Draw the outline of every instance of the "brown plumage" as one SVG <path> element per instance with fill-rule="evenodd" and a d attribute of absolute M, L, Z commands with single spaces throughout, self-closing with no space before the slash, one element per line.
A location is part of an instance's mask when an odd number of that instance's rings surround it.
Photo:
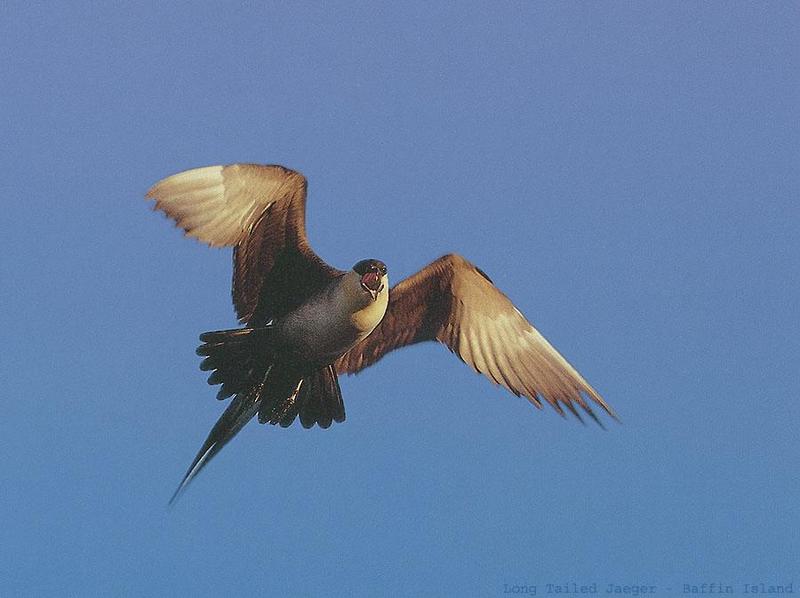
<path fill-rule="evenodd" d="M 372 333 L 338 360 L 336 366 L 338 373 L 354 373 L 373 364 L 394 349 L 424 341 L 439 341 L 474 369 L 518 396 L 524 396 L 540 409 L 542 398 L 564 416 L 563 406 L 580 418 L 576 403 L 596 421 L 600 423 L 583 394 L 589 397 L 615 418 L 613 411 L 583 378 L 522 315 L 484 272 L 459 255 L 449 254 L 438 259 L 391 289 L 388 309 L 383 321 Z"/>
<path fill-rule="evenodd" d="M 301 174 L 277 165 L 235 164 L 194 169 L 168 177 L 152 187 L 146 196 L 190 236 L 213 246 L 233 246 L 233 300 L 237 315 L 246 328 L 204 333 L 198 353 L 206 358 L 200 368 L 212 371 L 209 384 L 221 384 L 218 399 L 234 398 L 207 438 L 174 496 L 173 500 L 206 463 L 256 414 L 260 422 L 288 426 L 297 418 L 305 428 L 315 425 L 325 428 L 346 418 L 336 373 L 356 373 L 395 349 L 423 341 L 440 341 L 474 369 L 540 408 L 544 400 L 563 416 L 565 408 L 580 418 L 578 406 L 600 424 L 589 402 L 593 401 L 614 418 L 615 414 L 602 398 L 524 317 L 482 271 L 460 256 L 447 254 L 389 290 L 386 266 L 378 260 L 361 260 L 348 272 L 328 266 L 309 246 L 305 230 L 306 180 Z"/>

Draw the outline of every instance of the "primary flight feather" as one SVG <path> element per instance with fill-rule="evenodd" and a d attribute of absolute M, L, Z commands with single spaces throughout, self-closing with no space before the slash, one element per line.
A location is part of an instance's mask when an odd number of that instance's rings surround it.
<path fill-rule="evenodd" d="M 390 289 L 386 265 L 377 259 L 360 260 L 347 272 L 327 265 L 309 246 L 305 229 L 306 180 L 301 174 L 278 165 L 236 164 L 192 169 L 165 178 L 148 190 L 147 197 L 190 236 L 213 246 L 233 246 L 233 303 L 244 328 L 204 333 L 197 353 L 205 357 L 200 369 L 212 371 L 209 384 L 221 384 L 219 399 L 233 398 L 207 438 L 173 496 L 173 502 L 196 474 L 252 418 L 286 427 L 299 418 L 303 427 L 329 427 L 333 421 L 344 422 L 345 413 L 336 373 L 354 373 L 376 362 L 391 350 L 431 339 L 442 343 L 478 372 L 541 408 L 543 400 L 563 415 L 565 408 L 580 418 L 579 408 L 599 423 L 591 402 L 617 417 L 596 391 L 521 314 L 485 273 L 458 254 L 445 255 Z"/>

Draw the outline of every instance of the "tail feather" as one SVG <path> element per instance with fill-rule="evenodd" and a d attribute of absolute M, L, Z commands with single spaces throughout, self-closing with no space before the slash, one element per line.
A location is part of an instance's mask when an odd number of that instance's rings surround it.
<path fill-rule="evenodd" d="M 197 354 L 206 357 L 199 368 L 205 371 L 214 370 L 207 380 L 210 385 L 223 384 L 216 397 L 221 400 L 245 391 L 260 382 L 267 365 L 273 362 L 274 358 L 271 348 L 274 331 L 272 327 L 216 331 L 204 333 L 199 338 L 205 343 L 197 348 Z"/>
<path fill-rule="evenodd" d="M 201 335 L 200 340 L 204 342 L 197 350 L 197 354 L 206 357 L 201 366 L 201 370 L 214 370 L 208 379 L 210 384 L 223 384 L 217 398 L 236 395 L 211 430 L 169 502 L 171 506 L 198 474 L 213 458 L 257 413 L 264 387 L 274 366 L 270 348 L 270 340 L 274 334 L 271 327 L 255 329 L 240 329 L 208 332 Z"/>
<path fill-rule="evenodd" d="M 260 385 L 256 385 L 249 393 L 237 395 L 214 426 L 188 469 L 181 482 L 169 501 L 170 505 L 174 504 L 176 500 L 205 466 L 254 416 L 258 409 L 259 401 Z"/>
<path fill-rule="evenodd" d="M 170 501 L 172 505 L 189 484 L 215 455 L 256 415 L 261 423 L 279 424 L 283 427 L 289 427 L 298 417 L 304 428 L 310 428 L 316 423 L 322 428 L 329 428 L 333 421 L 341 422 L 345 420 L 344 406 L 335 370 L 331 364 L 308 373 L 307 366 L 293 362 L 287 362 L 274 347 L 274 329 L 270 326 L 262 328 L 249 328 L 208 332 L 200 336 L 202 343 L 196 352 L 205 358 L 201 365 L 203 371 L 213 370 L 208 380 L 209 384 L 222 384 L 217 399 L 235 396 L 207 437 Z"/>

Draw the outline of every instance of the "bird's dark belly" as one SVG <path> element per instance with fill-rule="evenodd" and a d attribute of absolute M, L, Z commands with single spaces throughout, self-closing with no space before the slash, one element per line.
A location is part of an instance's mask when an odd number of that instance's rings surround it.
<path fill-rule="evenodd" d="M 350 323 L 341 323 L 329 322 L 324 326 L 316 326 L 312 323 L 300 323 L 288 321 L 278 325 L 281 344 L 285 349 L 287 357 L 293 361 L 301 361 L 322 366 L 333 363 L 363 338 L 366 334 Z"/>

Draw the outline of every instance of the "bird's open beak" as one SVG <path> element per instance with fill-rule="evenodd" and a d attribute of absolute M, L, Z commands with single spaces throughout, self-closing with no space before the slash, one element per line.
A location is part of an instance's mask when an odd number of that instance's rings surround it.
<path fill-rule="evenodd" d="M 372 270 L 365 273 L 361 278 L 361 285 L 371 296 L 373 300 L 377 300 L 377 296 L 384 287 L 381 274 L 376 271 Z"/>

